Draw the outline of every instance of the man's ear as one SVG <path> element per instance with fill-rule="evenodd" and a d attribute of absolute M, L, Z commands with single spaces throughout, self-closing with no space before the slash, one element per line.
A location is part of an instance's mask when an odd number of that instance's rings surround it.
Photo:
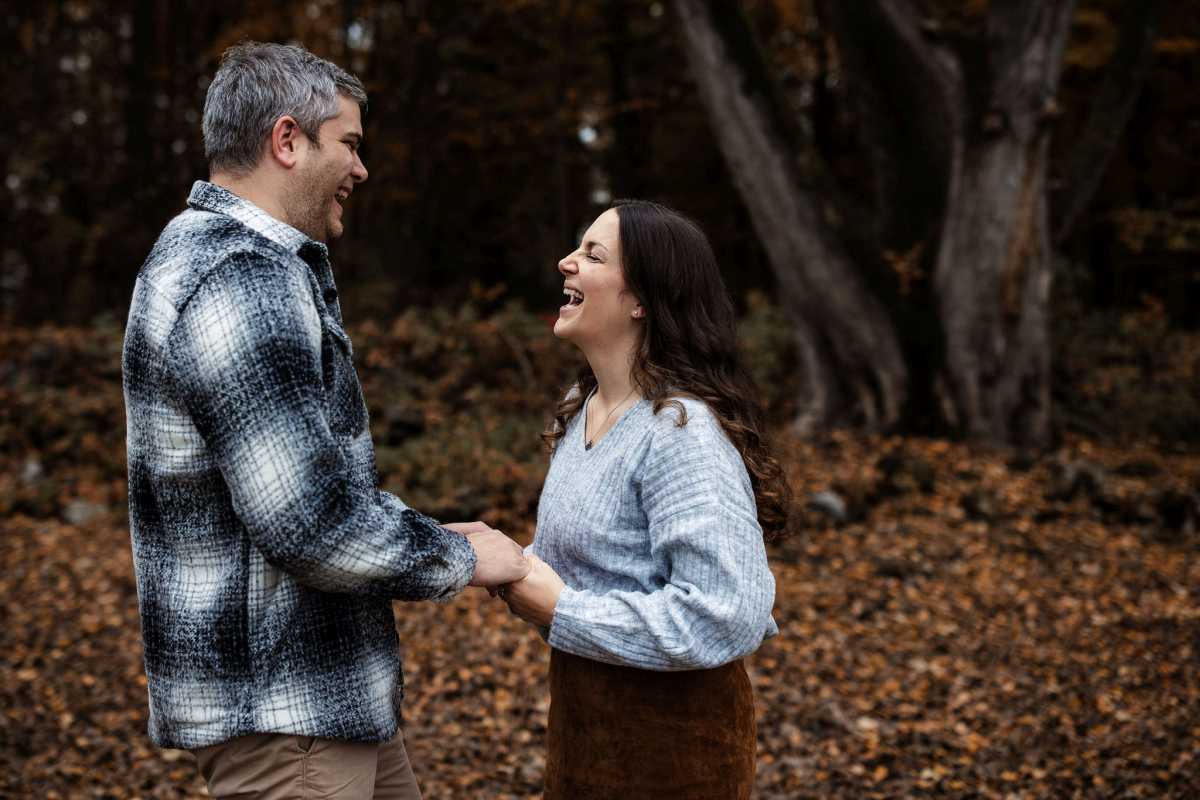
<path fill-rule="evenodd" d="M 295 166 L 298 160 L 300 149 L 307 144 L 305 135 L 293 117 L 286 115 L 277 119 L 272 128 L 269 143 L 269 154 L 279 165 L 289 169 Z"/>

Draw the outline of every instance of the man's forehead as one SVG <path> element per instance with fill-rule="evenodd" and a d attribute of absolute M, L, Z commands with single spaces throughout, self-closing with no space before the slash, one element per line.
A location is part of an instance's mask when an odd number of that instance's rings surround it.
<path fill-rule="evenodd" d="M 339 111 L 336 116 L 327 120 L 326 124 L 334 124 L 352 133 L 362 134 L 361 117 L 361 111 L 357 102 L 343 95 L 339 95 Z"/>

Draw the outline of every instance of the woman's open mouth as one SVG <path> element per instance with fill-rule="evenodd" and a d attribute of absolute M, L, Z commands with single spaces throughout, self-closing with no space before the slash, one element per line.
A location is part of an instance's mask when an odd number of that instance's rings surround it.
<path fill-rule="evenodd" d="M 562 309 L 576 307 L 582 304 L 584 299 L 584 295 L 575 289 L 564 287 L 563 294 L 567 296 L 568 300 L 567 303 L 562 306 Z"/>

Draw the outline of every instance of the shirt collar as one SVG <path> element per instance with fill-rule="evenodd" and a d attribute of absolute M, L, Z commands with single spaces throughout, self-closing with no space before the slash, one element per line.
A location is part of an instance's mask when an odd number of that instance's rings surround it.
<path fill-rule="evenodd" d="M 297 229 L 277 219 L 249 201 L 218 185 L 198 179 L 193 185 L 188 200 L 188 205 L 194 209 L 227 215 L 287 250 L 303 257 L 315 251 L 324 259 L 328 259 L 328 250 L 325 244 L 313 240 Z"/>

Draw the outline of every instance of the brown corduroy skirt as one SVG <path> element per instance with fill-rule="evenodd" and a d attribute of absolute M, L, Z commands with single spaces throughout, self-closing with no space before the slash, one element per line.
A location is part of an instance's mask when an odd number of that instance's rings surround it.
<path fill-rule="evenodd" d="M 756 736 L 752 689 L 741 660 L 714 669 L 680 672 L 658 672 L 605 664 L 552 649 L 550 669 L 551 706 L 549 712 L 545 799 L 558 800 L 669 798 L 680 800 L 730 800 L 750 797 L 754 785 Z"/>

